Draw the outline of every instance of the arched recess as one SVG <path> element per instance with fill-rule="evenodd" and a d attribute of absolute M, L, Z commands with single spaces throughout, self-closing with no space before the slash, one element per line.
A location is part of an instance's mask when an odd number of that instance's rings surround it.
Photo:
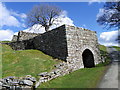
<path fill-rule="evenodd" d="M 84 68 L 90 68 L 95 67 L 94 58 L 93 54 L 89 49 L 85 49 L 82 54 L 83 64 L 84 64 Z"/>

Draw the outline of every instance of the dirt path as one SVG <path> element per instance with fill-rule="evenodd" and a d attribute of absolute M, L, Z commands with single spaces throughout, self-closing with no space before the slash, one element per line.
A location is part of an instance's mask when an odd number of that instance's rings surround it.
<path fill-rule="evenodd" d="M 120 76 L 118 80 L 118 77 L 119 73 L 120 75 L 120 70 L 118 69 L 120 66 L 119 58 L 118 54 L 120 54 L 120 52 L 118 52 L 115 48 L 109 47 L 108 46 L 107 50 L 110 55 L 112 62 L 112 63 L 110 67 L 103 78 L 99 86 L 99 88 L 118 88 L 119 85 L 120 87 L 120 85 L 117 84 L 120 84 L 120 83 L 117 83 L 120 81 L 118 81 L 120 78 Z"/>

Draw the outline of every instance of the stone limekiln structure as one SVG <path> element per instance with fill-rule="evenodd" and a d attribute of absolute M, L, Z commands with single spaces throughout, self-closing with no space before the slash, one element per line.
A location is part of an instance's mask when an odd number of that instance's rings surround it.
<path fill-rule="evenodd" d="M 88 68 L 93 67 L 100 62 L 101 62 L 100 52 L 98 46 L 99 45 L 98 42 L 97 38 L 96 33 L 95 31 L 90 31 L 90 30 L 77 27 L 73 26 L 65 25 L 63 25 L 59 27 L 50 31 L 46 32 L 42 34 L 37 35 L 34 37 L 27 40 L 21 39 L 19 41 L 10 43 L 9 44 L 13 49 L 18 50 L 32 49 L 36 49 L 42 51 L 47 54 L 56 58 L 63 60 L 67 63 L 68 69 L 72 71 L 77 70 L 81 68 L 88 67 Z M 24 37 L 26 37 L 25 35 Z"/>
<path fill-rule="evenodd" d="M 33 87 L 37 88 L 41 83 L 46 82 L 60 76 L 62 76 L 69 73 L 79 69 L 82 68 L 89 68 L 93 67 L 97 64 L 101 62 L 101 58 L 100 53 L 98 46 L 99 45 L 98 42 L 96 34 L 96 32 L 85 29 L 67 25 L 63 25 L 59 27 L 50 31 L 46 32 L 42 34 L 35 34 L 29 33 L 19 32 L 18 36 L 14 36 L 13 41 L 15 42 L 7 43 L 15 50 L 19 50 L 32 49 L 36 49 L 41 51 L 55 58 L 57 58 L 63 60 L 63 62 L 58 64 L 59 65 L 55 65 L 55 69 L 49 72 L 45 72 L 38 74 L 40 77 L 38 81 L 37 81 L 32 77 L 27 78 L 22 80 L 23 81 L 22 87 L 27 87 L 31 88 Z M 6 88 L 6 85 L 10 87 L 16 87 L 16 86 L 21 88 L 21 83 L 18 81 L 22 81 L 17 79 L 18 83 L 14 84 L 13 82 L 9 83 L 3 82 L 3 84 L 6 83 L 5 86 Z M 26 85 L 26 81 L 27 79 L 27 83 Z M 2 79 L 5 80 L 7 79 Z M 11 80 L 10 78 L 9 80 Z M 30 82 L 30 86 L 29 84 Z M 13 80 L 14 82 L 14 79 Z M 10 86 L 11 85 L 13 86 Z"/>

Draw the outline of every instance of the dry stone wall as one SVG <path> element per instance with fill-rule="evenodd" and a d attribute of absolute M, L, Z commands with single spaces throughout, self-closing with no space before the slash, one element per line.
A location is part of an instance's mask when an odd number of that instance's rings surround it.
<path fill-rule="evenodd" d="M 18 36 L 17 35 L 13 35 L 12 41 L 14 42 L 17 41 Z"/>
<path fill-rule="evenodd" d="M 33 38 L 41 34 L 39 33 L 32 33 L 21 31 L 20 32 L 19 30 L 18 35 L 13 35 L 12 41 L 14 42 L 17 41 L 28 40 Z"/>
<path fill-rule="evenodd" d="M 39 35 L 31 39 L 27 40 L 20 41 L 16 42 L 13 42 L 9 44 L 13 49 L 18 50 L 32 49 L 36 49 L 42 51 L 47 54 L 53 56 L 55 58 L 61 59 L 65 61 L 67 56 L 67 45 L 66 36 L 65 25 L 62 26 L 55 29 Z"/>

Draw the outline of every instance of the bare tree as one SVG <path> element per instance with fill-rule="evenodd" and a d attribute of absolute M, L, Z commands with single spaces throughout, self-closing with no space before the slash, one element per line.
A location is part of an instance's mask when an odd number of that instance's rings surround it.
<path fill-rule="evenodd" d="M 39 24 L 42 25 L 44 28 L 45 26 L 45 28 L 46 33 L 49 29 L 51 25 L 53 25 L 54 22 L 60 14 L 61 14 L 62 10 L 56 6 L 49 5 L 47 4 L 42 4 L 44 5 L 41 4 L 39 5 L 34 6 L 30 12 L 28 13 L 27 18 L 27 24 L 29 27 L 33 27 L 31 26 Z"/>
<path fill-rule="evenodd" d="M 106 2 L 103 8 L 103 14 L 101 15 L 97 18 L 97 23 L 98 21 L 99 25 L 103 25 L 104 27 L 108 29 L 111 28 L 118 28 L 116 29 L 120 30 L 120 1 L 116 2 Z M 120 35 L 118 32 L 118 38 L 116 39 L 120 44 Z"/>
<path fill-rule="evenodd" d="M 118 2 L 106 2 L 103 8 L 103 14 L 101 15 L 97 18 L 97 22 L 101 25 L 103 25 L 107 28 L 109 29 L 110 28 L 116 28 L 120 29 L 120 1 Z"/>

